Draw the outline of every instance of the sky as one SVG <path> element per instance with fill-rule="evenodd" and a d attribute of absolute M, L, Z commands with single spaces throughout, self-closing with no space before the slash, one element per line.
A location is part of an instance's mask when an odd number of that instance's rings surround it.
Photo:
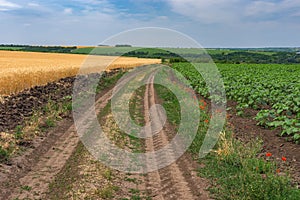
<path fill-rule="evenodd" d="M 172 29 L 183 33 L 189 36 L 206 48 L 219 47 L 300 47 L 300 0 L 117 0 L 19 0 L 0 0 L 0 44 L 59 45 L 97 45 L 111 36 L 130 29 L 146 27 L 158 27 Z"/>

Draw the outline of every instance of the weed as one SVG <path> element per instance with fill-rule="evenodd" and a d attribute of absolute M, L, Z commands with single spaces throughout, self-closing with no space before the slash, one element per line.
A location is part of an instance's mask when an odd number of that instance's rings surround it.
<path fill-rule="evenodd" d="M 32 189 L 32 187 L 25 185 L 26 186 L 21 186 L 21 189 L 25 191 L 31 191 Z"/>
<path fill-rule="evenodd" d="M 136 180 L 138 179 L 134 178 L 125 177 L 125 181 L 136 183 L 138 181 Z"/>
<path fill-rule="evenodd" d="M 96 190 L 95 195 L 96 195 L 102 198 L 107 199 L 112 199 L 113 197 L 114 192 L 118 191 L 119 189 L 119 187 L 111 185 L 110 185 L 108 186 L 107 186 L 101 189 Z"/>
<path fill-rule="evenodd" d="M 142 198 L 138 195 L 133 195 L 131 198 L 131 200 L 141 200 Z"/>
<path fill-rule="evenodd" d="M 12 154 L 18 149 L 17 145 L 17 141 L 15 135 L 3 132 L 1 132 L 0 135 L 0 162 L 7 161 L 11 155 Z"/>
<path fill-rule="evenodd" d="M 132 188 L 130 188 L 129 191 L 131 194 L 136 194 L 140 193 L 140 190 Z"/>
<path fill-rule="evenodd" d="M 53 119 L 50 117 L 46 119 L 46 123 L 47 127 L 54 127 L 55 125 L 54 119 Z"/>
<path fill-rule="evenodd" d="M 23 131 L 23 127 L 20 125 L 18 125 L 15 129 L 15 137 L 18 141 L 19 140 L 23 138 L 23 133 L 24 135 Z"/>
<path fill-rule="evenodd" d="M 103 176 L 108 180 L 111 180 L 113 175 L 112 171 L 109 169 L 108 169 L 103 172 Z"/>
<path fill-rule="evenodd" d="M 1 147 L 3 146 L 0 146 L 0 162 L 7 160 L 9 156 L 9 152 L 6 150 Z"/>

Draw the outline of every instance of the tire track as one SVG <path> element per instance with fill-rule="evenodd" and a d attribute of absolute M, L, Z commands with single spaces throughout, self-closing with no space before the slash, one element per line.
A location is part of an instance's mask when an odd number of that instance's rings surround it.
<path fill-rule="evenodd" d="M 168 166 L 162 169 L 147 174 L 147 189 L 151 191 L 153 199 L 209 199 L 208 194 L 204 187 L 208 185 L 199 177 L 198 177 L 195 171 L 195 167 L 192 163 L 190 158 L 185 153 L 180 159 Z M 174 130 L 170 131 L 169 123 L 166 123 L 165 127 L 167 127 L 152 137 L 145 139 L 145 146 L 146 152 L 156 151 L 162 148 L 169 143 L 172 135 L 168 132 L 172 132 L 174 136 Z M 155 73 L 152 73 L 149 77 L 148 82 L 145 93 L 144 104 L 145 123 L 150 123 L 150 107 L 156 104 L 155 99 L 155 93 L 153 81 L 154 81 Z M 175 154 L 172 149 L 168 149 L 162 157 L 157 157 L 153 160 L 146 159 L 147 163 L 154 162 L 157 166 L 160 161 L 164 161 L 166 159 L 175 158 Z M 157 109 L 154 109 L 154 117 L 152 113 L 152 121 L 154 128 L 161 125 L 155 123 L 160 123 L 162 118 L 161 113 L 159 113 Z"/>
<path fill-rule="evenodd" d="M 49 188 L 49 184 L 53 181 L 55 177 L 60 171 L 66 163 L 68 159 L 72 154 L 76 147 L 79 141 L 79 137 L 77 134 L 75 125 L 73 124 L 64 132 L 60 133 L 51 147 L 49 147 L 49 150 L 40 155 L 36 163 L 32 163 L 33 166 L 26 172 L 20 173 L 13 188 L 11 188 L 9 194 L 3 196 L 3 199 L 43 199 L 47 192 Z M 102 96 L 96 101 L 95 106 L 96 112 L 105 107 L 111 97 L 112 92 L 113 88 L 106 93 L 106 94 Z M 21 189 L 22 187 L 26 187 L 25 189 Z M 36 153 L 33 150 L 32 154 Z"/>

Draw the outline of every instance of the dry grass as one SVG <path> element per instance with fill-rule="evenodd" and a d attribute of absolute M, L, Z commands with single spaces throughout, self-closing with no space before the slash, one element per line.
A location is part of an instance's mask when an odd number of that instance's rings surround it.
<path fill-rule="evenodd" d="M 130 68 L 146 64 L 160 63 L 160 59 L 144 59 L 124 57 L 100 56 L 75 55 L 71 54 L 42 53 L 27 52 L 0 51 L 0 68 L 1 72 L 0 77 L 0 95 L 9 95 L 37 85 L 42 85 L 52 81 L 55 81 L 61 78 L 76 75 L 79 71 L 80 67 L 80 73 L 84 73 L 97 72 L 114 68 Z M 84 68 L 81 68 L 83 64 Z"/>
<path fill-rule="evenodd" d="M 214 151 L 218 156 L 218 157 L 222 159 L 223 158 L 233 154 L 234 152 L 234 150 L 232 138 L 227 139 L 226 134 L 227 133 L 223 132 L 221 133 L 220 134 L 219 141 L 219 145 L 218 149 Z"/>
<path fill-rule="evenodd" d="M 0 132 L 0 149 L 5 152 L 7 152 L 7 157 L 10 154 L 12 154 L 18 150 L 17 142 L 16 139 L 15 135 L 3 132 Z M 0 156 L 0 161 L 1 159 L 1 154 Z"/>

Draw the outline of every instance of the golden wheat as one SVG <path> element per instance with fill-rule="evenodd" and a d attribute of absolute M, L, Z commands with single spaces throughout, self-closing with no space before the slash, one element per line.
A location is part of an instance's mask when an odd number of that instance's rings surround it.
<path fill-rule="evenodd" d="M 26 52 L 4 51 L 0 51 L 0 95 L 8 95 L 19 92 L 27 88 L 39 85 L 43 85 L 49 82 L 58 80 L 58 79 L 70 76 L 74 76 L 79 73 L 85 73 L 98 72 L 115 68 L 130 68 L 142 65 L 160 63 L 160 59 L 144 59 L 124 57 L 100 56 L 77 55 L 71 54 L 45 53 Z"/>

